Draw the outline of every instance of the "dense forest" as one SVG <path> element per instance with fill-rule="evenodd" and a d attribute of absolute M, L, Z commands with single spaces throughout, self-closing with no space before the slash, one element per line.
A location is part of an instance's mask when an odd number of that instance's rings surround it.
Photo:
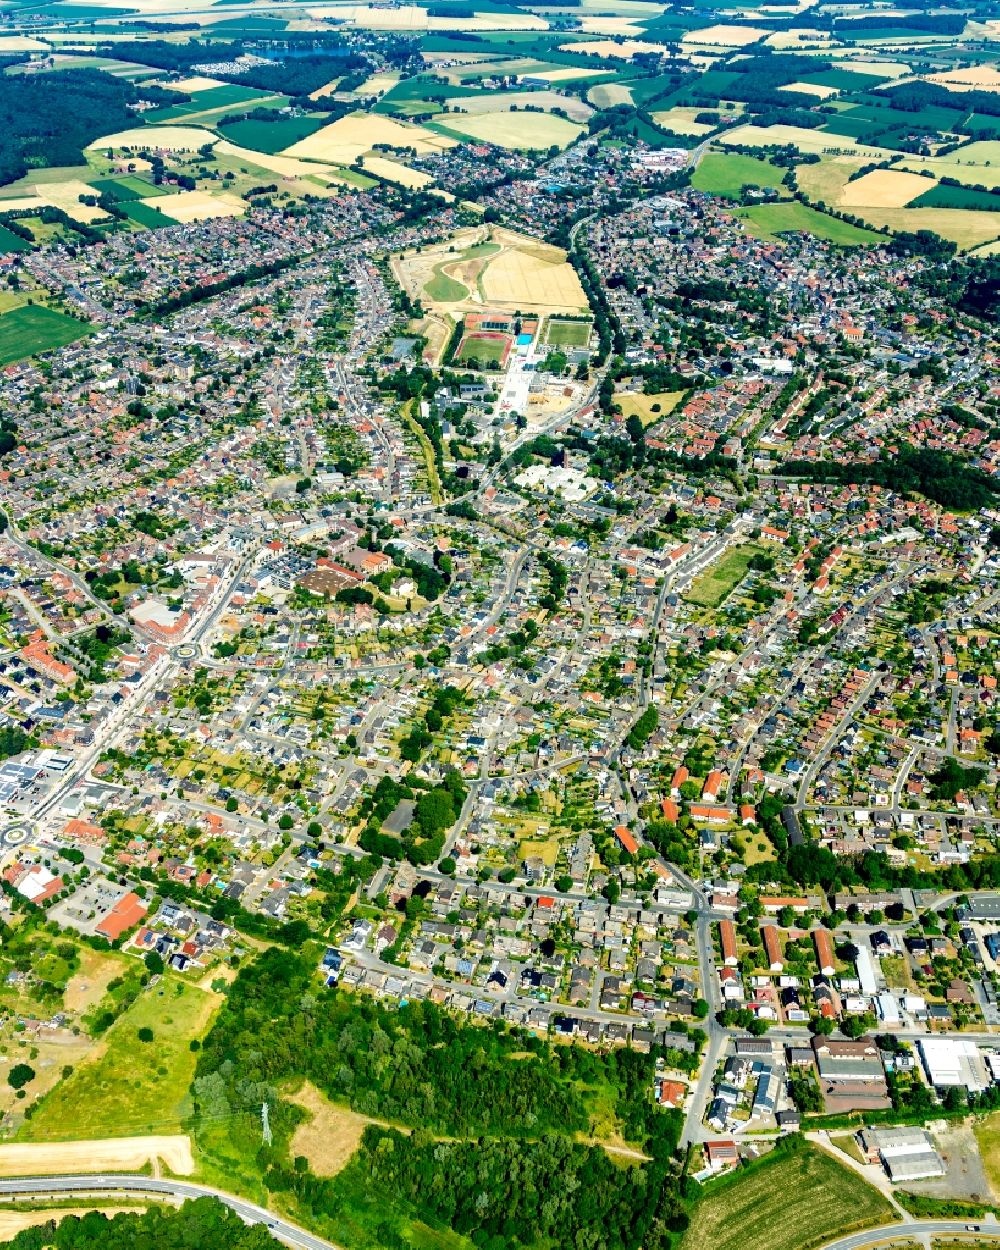
<path fill-rule="evenodd" d="M 355 70 L 367 70 L 368 62 L 364 56 L 347 47 L 339 36 L 331 34 L 321 36 L 302 36 L 295 48 L 296 55 L 286 59 L 251 66 L 236 73 L 221 74 L 227 81 L 299 98 L 305 97 L 337 76 Z M 194 65 L 234 61 L 247 51 L 242 41 L 169 43 L 163 40 L 126 41 L 102 48 L 106 54 L 182 74 L 188 74 Z M 295 47 L 295 36 L 288 36 L 286 42 Z"/>
<path fill-rule="evenodd" d="M 57 1224 L 51 1222 L 23 1230 L 6 1243 L 13 1250 L 110 1250 L 276 1250 L 277 1244 L 263 1225 L 248 1226 L 228 1208 L 211 1197 L 186 1202 L 178 1209 L 154 1206 L 142 1213 L 123 1212 L 110 1218 L 98 1212 L 91 1212 L 81 1217 L 69 1215 Z"/>
<path fill-rule="evenodd" d="M 174 102 L 177 95 L 152 87 L 138 88 L 128 81 L 93 69 L 69 69 L 60 71 L 56 80 L 51 74 L 23 75 L 0 75 L 0 184 L 10 183 L 24 176 L 30 167 L 79 165 L 83 160 L 83 149 L 95 138 L 142 123 L 128 106 L 142 99 L 162 100 L 164 104 Z"/>
<path fill-rule="evenodd" d="M 557 1250 L 667 1250 L 688 1225 L 676 1176 L 660 1164 L 620 1167 L 601 1148 L 579 1144 L 564 1135 L 549 1134 L 532 1141 L 487 1139 L 463 1142 L 441 1142 L 422 1132 L 407 1136 L 393 1129 L 366 1128 L 360 1151 L 344 1176 L 328 1182 L 288 1168 L 273 1168 L 268 1181 L 274 1189 L 293 1191 L 313 1209 L 335 1213 L 346 1190 L 361 1190 L 382 1203 L 385 1211 L 411 1212 L 431 1226 L 447 1226 L 470 1237 L 476 1245 L 491 1250 L 543 1243 Z M 388 1220 L 376 1230 L 380 1250 L 402 1250 L 414 1243 L 400 1237 Z"/>
<path fill-rule="evenodd" d="M 658 1057 L 674 1068 L 689 1065 L 693 1058 L 681 1024 L 676 1046 L 640 1053 L 623 1047 L 605 1055 L 570 1045 L 556 1045 L 496 1021 L 491 1028 L 461 1021 L 425 1002 L 390 1010 L 373 1000 L 317 986 L 314 957 L 271 949 L 242 969 L 200 1051 L 193 1089 L 196 1111 L 191 1125 L 210 1138 L 224 1122 L 227 1137 L 255 1157 L 269 1191 L 293 1191 L 305 1213 L 339 1219 L 359 1202 L 369 1205 L 364 1224 L 386 1220 L 370 1243 L 384 1250 L 401 1244 L 392 1228 L 405 1213 L 468 1233 L 478 1245 L 515 1245 L 543 1233 L 557 1247 L 666 1247 L 684 1224 L 675 1157 L 683 1116 L 655 1105 L 652 1092 Z M 333 1100 L 356 1111 L 416 1130 L 410 1138 L 394 1130 L 373 1130 L 345 1173 L 326 1181 L 311 1174 L 304 1159 L 289 1160 L 287 1148 L 302 1113 L 279 1094 L 304 1077 Z M 580 1145 L 576 1137 L 591 1133 L 611 1105 L 621 1136 L 644 1150 L 650 1161 L 623 1171 L 601 1149 Z M 260 1103 L 269 1100 L 275 1145 L 260 1147 Z"/>

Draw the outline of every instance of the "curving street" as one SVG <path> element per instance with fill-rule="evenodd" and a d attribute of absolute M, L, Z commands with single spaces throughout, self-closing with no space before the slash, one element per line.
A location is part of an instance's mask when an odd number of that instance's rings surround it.
<path fill-rule="evenodd" d="M 265 1224 L 276 1236 L 289 1245 L 304 1250 L 339 1250 L 333 1244 L 257 1204 L 213 1188 L 179 1180 L 151 1178 L 137 1175 L 104 1174 L 79 1176 L 4 1179 L 0 1181 L 0 1201 L 47 1196 L 61 1198 L 68 1194 L 91 1197 L 105 1197 L 113 1193 L 148 1195 L 156 1199 L 173 1198 L 181 1201 L 211 1196 L 230 1208 L 247 1224 Z"/>

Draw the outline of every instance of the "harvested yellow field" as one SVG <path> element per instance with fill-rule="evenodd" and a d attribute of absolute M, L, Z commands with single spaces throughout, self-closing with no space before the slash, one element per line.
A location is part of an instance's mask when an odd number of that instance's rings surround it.
<path fill-rule="evenodd" d="M 952 90 L 961 91 L 979 90 L 1000 91 L 1000 74 L 995 65 L 980 65 L 962 69 L 946 71 L 925 76 L 926 81 L 943 85 Z"/>
<path fill-rule="evenodd" d="M 1000 222 L 994 212 L 958 209 L 914 208 L 882 209 L 865 208 L 857 210 L 857 215 L 872 225 L 885 226 L 894 231 L 916 231 L 922 229 L 932 230 L 942 237 L 954 241 L 961 251 L 969 251 L 1000 238 Z"/>
<path fill-rule="evenodd" d="M 467 228 L 435 244 L 393 259 L 392 266 L 399 283 L 449 328 L 467 312 L 482 312 L 485 306 L 513 312 L 518 310 L 556 314 L 588 312 L 587 303 L 575 271 L 562 250 L 505 228 L 480 226 Z M 445 283 L 442 290 L 442 278 L 449 279 L 455 290 Z"/>
<path fill-rule="evenodd" d="M 49 1143 L 7 1143 L 0 1145 L 0 1177 L 63 1175 L 100 1172 L 137 1171 L 158 1160 L 176 1175 L 190 1175 L 195 1169 L 188 1135 L 102 1139 Z"/>
<path fill-rule="evenodd" d="M 802 82 L 794 82 L 780 88 L 781 90 L 800 93 L 813 96 L 819 99 L 825 99 L 838 94 L 837 89 L 832 87 L 819 84 L 813 84 Z"/>
<path fill-rule="evenodd" d="M 626 84 L 611 83 L 607 84 L 599 84 L 589 89 L 587 95 L 588 101 L 597 108 L 608 108 L 623 104 L 632 105 L 632 99 L 631 90 Z"/>
<path fill-rule="evenodd" d="M 0 52 L 5 53 L 27 51 L 48 50 L 48 44 L 28 36 L 15 35 L 0 36 Z"/>
<path fill-rule="evenodd" d="M 436 118 L 450 129 L 470 138 L 517 150 L 529 150 L 546 149 L 554 145 L 564 149 L 583 132 L 583 127 L 552 114 L 503 111 L 469 116 L 461 114 L 443 114 Z"/>
<path fill-rule="evenodd" d="M 449 32 L 460 31 L 543 31 L 548 29 L 548 23 L 533 13 L 511 11 L 509 16 L 499 13 L 484 13 L 469 17 L 431 17 L 428 21 L 428 30 Z"/>
<path fill-rule="evenodd" d="M 612 59 L 631 60 L 634 56 L 644 53 L 663 53 L 664 46 L 637 39 L 625 39 L 620 41 L 606 40 L 578 41 L 560 45 L 560 50 L 591 54 Z"/>
<path fill-rule="evenodd" d="M 874 60 L 862 57 L 833 61 L 833 68 L 854 71 L 880 77 L 895 79 L 910 75 L 912 66 L 904 62 L 887 60 Z M 842 51 L 839 55 L 846 55 Z"/>
<path fill-rule="evenodd" d="M 901 208 L 935 185 L 933 181 L 914 173 L 902 171 L 880 169 L 871 172 L 856 180 L 845 185 L 838 201 L 838 206 L 851 208 L 864 207 L 887 208 Z"/>
<path fill-rule="evenodd" d="M 189 190 L 163 198 L 158 205 L 164 213 L 175 220 L 184 224 L 212 218 L 239 216 L 246 211 L 246 204 L 238 197 L 229 193 L 216 194 L 198 190 Z"/>
<path fill-rule="evenodd" d="M 719 46 L 727 48 L 741 48 L 757 42 L 769 34 L 766 29 L 722 24 L 715 25 L 685 33 L 681 42 L 701 46 Z"/>
<path fill-rule="evenodd" d="M 319 163 L 306 161 L 292 157 L 264 153 L 242 147 L 222 139 L 216 146 L 216 153 L 221 156 L 227 156 L 244 161 L 249 168 L 260 168 L 289 179 L 320 176 L 336 177 L 337 170 Z"/>
<path fill-rule="evenodd" d="M 426 173 L 386 158 L 373 156 L 364 158 L 363 165 L 365 171 L 375 177 L 384 179 L 408 188 L 421 188 L 433 183 L 432 177 Z"/>
<path fill-rule="evenodd" d="M 147 1210 L 147 1206 L 111 1206 L 38 1208 L 28 1211 L 0 1211 L 0 1241 L 6 1242 L 12 1239 L 23 1230 L 52 1222 L 58 1223 L 69 1216 L 80 1218 L 91 1212 L 103 1213 L 110 1218 L 123 1213 L 141 1213 Z"/>
<path fill-rule="evenodd" d="M 675 107 L 670 109 L 658 111 L 652 114 L 654 121 L 673 133 L 681 135 L 698 136 L 709 133 L 713 127 L 705 123 L 700 123 L 694 120 L 695 116 L 704 110 L 695 108 Z"/>
<path fill-rule="evenodd" d="M 195 76 L 172 82 L 165 80 L 159 80 L 158 85 L 180 92 L 189 94 L 201 91 L 208 90 L 227 85 L 221 80 L 205 76 Z"/>
<path fill-rule="evenodd" d="M 314 100 L 318 100 L 335 92 L 342 78 L 338 77 L 325 84 L 321 87 L 310 93 L 310 98 Z"/>
<path fill-rule="evenodd" d="M 573 96 L 567 96 L 553 90 L 533 90 L 528 97 L 524 92 L 502 91 L 453 98 L 448 102 L 452 109 L 460 110 L 462 117 L 516 110 L 522 111 L 526 100 L 530 100 L 533 112 L 527 115 L 528 120 L 533 115 L 535 108 L 550 111 L 562 109 L 573 122 L 585 122 L 592 116 L 593 110 L 584 102 Z M 451 125 L 450 118 L 443 122 Z"/>
<path fill-rule="evenodd" d="M 75 220 L 85 223 L 106 219 L 107 215 L 101 208 L 80 203 L 80 195 L 94 197 L 95 193 L 92 187 L 79 180 L 70 179 L 60 182 L 49 182 L 19 187 L 21 194 L 8 198 L 0 198 L 0 211 L 35 210 L 45 207 L 59 208 Z"/>
<path fill-rule="evenodd" d="M 582 33 L 587 34 L 614 36 L 640 36 L 644 33 L 644 28 L 638 25 L 634 19 L 625 17 L 583 17 L 580 21 L 580 29 Z"/>
<path fill-rule="evenodd" d="M 400 74 L 397 70 L 372 74 L 356 91 L 355 94 L 361 97 L 370 97 L 374 96 L 379 98 L 397 85 L 400 79 Z"/>
<path fill-rule="evenodd" d="M 336 5 L 334 6 L 319 6 L 308 10 L 308 16 L 318 20 L 331 20 L 358 25 L 370 29 L 395 30 L 426 30 L 428 14 L 426 8 L 411 5 L 407 5 L 394 9 L 377 10 L 365 5 Z"/>
<path fill-rule="evenodd" d="M 588 304 L 575 270 L 566 260 L 561 258 L 557 249 L 550 249 L 554 254 L 551 259 L 544 259 L 534 252 L 505 249 L 485 267 L 481 280 L 486 303 L 511 304 L 518 308 L 554 311 L 585 311 Z"/>
<path fill-rule="evenodd" d="M 799 165 L 795 171 L 797 186 L 807 194 L 811 200 L 824 202 L 830 205 L 838 204 L 845 187 L 852 175 L 860 169 L 864 163 L 862 159 L 843 156 L 825 157 L 817 163 Z"/>
<path fill-rule="evenodd" d="M 868 145 L 862 146 L 850 137 L 826 134 L 800 127 L 781 125 L 762 127 L 751 125 L 744 125 L 720 134 L 718 142 L 727 145 L 755 147 L 790 144 L 803 152 L 819 154 L 827 153 L 856 155 L 878 160 L 885 159 L 895 154 L 886 149 Z"/>
<path fill-rule="evenodd" d="M 356 112 L 341 118 L 289 147 L 281 155 L 348 166 L 378 144 L 398 148 L 413 147 L 420 155 L 456 145 L 455 140 L 418 126 L 406 125 L 386 116 Z"/>
<path fill-rule="evenodd" d="M 217 136 L 202 127 L 163 125 L 152 128 L 133 128 L 94 140 L 86 149 L 104 151 L 134 148 L 165 152 L 196 151 L 206 143 L 214 145 L 217 141 Z"/>
<path fill-rule="evenodd" d="M 553 66 L 543 70 L 531 70 L 531 76 L 554 83 L 572 79 L 594 78 L 604 76 L 615 72 L 611 70 L 578 68 L 573 66 Z M 573 103 L 573 97 L 562 97 L 564 106 Z"/>
<path fill-rule="evenodd" d="M 765 40 L 766 45 L 775 49 L 784 50 L 821 44 L 829 42 L 831 37 L 829 32 L 815 29 L 794 29 L 786 31 L 779 31 L 772 34 Z"/>
<path fill-rule="evenodd" d="M 318 1175 L 328 1177 L 337 1174 L 349 1161 L 358 1148 L 365 1128 L 370 1124 L 385 1124 L 330 1102 L 315 1086 L 307 1082 L 300 1091 L 291 1096 L 291 1101 L 307 1112 L 309 1119 L 296 1127 L 291 1143 L 292 1155 L 303 1155 L 309 1162 L 311 1170 Z"/>

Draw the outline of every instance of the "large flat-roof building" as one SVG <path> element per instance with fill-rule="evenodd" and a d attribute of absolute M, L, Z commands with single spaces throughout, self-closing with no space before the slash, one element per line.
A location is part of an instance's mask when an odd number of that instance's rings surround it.
<path fill-rule="evenodd" d="M 982 1054 L 974 1041 L 957 1037 L 919 1038 L 916 1043 L 928 1083 L 936 1088 L 963 1087 L 972 1092 L 983 1092 L 991 1083 Z"/>
<path fill-rule="evenodd" d="M 861 1147 L 867 1159 L 871 1162 L 880 1161 L 893 1183 L 907 1182 L 942 1176 L 945 1172 L 944 1163 L 939 1155 L 929 1134 L 923 1128 L 905 1126 L 863 1130 L 859 1135 Z"/>

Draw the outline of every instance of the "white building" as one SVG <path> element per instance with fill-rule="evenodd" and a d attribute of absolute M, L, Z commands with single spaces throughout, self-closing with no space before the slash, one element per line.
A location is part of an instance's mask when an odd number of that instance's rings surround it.
<path fill-rule="evenodd" d="M 958 1037 L 919 1038 L 916 1043 L 928 1083 L 936 1088 L 962 1087 L 978 1094 L 991 1084 L 983 1058 L 975 1042 Z"/>

